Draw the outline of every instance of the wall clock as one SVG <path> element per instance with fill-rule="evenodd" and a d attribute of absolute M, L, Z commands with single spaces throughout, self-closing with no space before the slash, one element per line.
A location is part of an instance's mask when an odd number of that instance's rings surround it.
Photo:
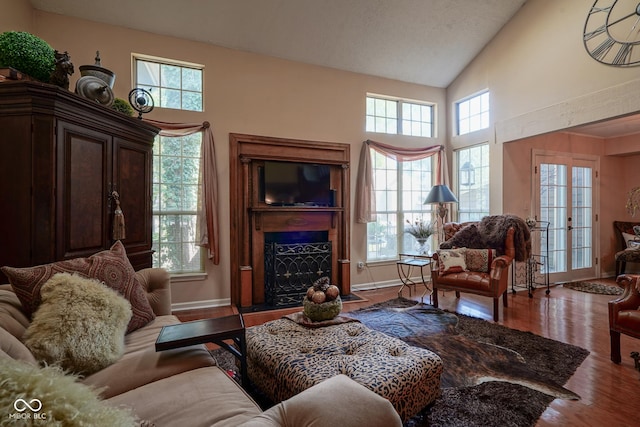
<path fill-rule="evenodd" d="M 585 24 L 583 34 L 584 45 L 589 55 L 597 61 L 609 65 L 623 67 L 640 66 L 640 2 L 636 0 L 596 0 L 588 13 Z"/>

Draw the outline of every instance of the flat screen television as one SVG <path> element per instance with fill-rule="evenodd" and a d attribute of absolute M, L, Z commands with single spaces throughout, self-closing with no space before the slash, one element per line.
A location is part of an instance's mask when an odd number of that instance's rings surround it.
<path fill-rule="evenodd" d="M 334 203 L 330 186 L 330 166 L 308 163 L 277 161 L 265 161 L 261 174 L 260 197 L 266 204 L 280 206 L 330 206 Z"/>

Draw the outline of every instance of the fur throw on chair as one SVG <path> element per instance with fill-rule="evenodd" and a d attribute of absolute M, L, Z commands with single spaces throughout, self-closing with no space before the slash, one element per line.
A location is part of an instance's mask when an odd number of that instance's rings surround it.
<path fill-rule="evenodd" d="M 516 261 L 524 261 L 530 257 L 532 247 L 530 230 L 523 219 L 517 216 L 509 214 L 499 215 L 486 216 L 479 222 L 475 224 L 470 224 L 462 228 L 451 238 L 440 245 L 441 249 L 449 249 L 459 247 L 463 247 L 477 249 L 489 248 L 496 249 L 498 255 L 503 255 L 505 251 L 505 242 L 507 230 L 512 226 L 515 230 L 514 236 L 515 256 Z"/>

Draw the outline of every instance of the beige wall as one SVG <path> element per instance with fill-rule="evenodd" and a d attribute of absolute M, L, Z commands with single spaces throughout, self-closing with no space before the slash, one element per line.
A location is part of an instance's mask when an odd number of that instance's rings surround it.
<path fill-rule="evenodd" d="M 0 32 L 11 31 L 21 31 L 34 32 L 33 25 L 33 10 L 28 0 L 0 0 Z"/>
<path fill-rule="evenodd" d="M 449 139 L 454 149 L 482 142 L 490 143 L 491 179 L 491 213 L 511 212 L 525 217 L 532 214 L 532 149 L 569 153 L 586 153 L 598 156 L 600 163 L 600 198 L 596 207 L 600 220 L 598 241 L 603 275 L 614 274 L 613 257 L 616 250 L 612 224 L 613 220 L 629 219 L 624 208 L 627 190 L 640 184 L 640 174 L 629 171 L 640 150 L 640 134 L 614 140 L 592 139 L 564 133 L 554 133 L 568 127 L 640 111 L 640 84 L 638 67 L 624 68 L 602 65 L 589 56 L 583 46 L 582 31 L 587 14 L 593 4 L 592 0 L 557 1 L 553 0 L 529 0 L 518 13 L 447 89 L 448 109 L 453 111 L 453 102 L 482 90 L 491 90 L 491 128 L 487 131 Z"/>
<path fill-rule="evenodd" d="M 490 142 L 491 170 L 491 211 L 496 214 L 512 210 L 523 215 L 530 204 L 531 174 L 522 172 L 530 168 L 530 148 L 535 145 L 550 146 L 556 151 L 570 151 L 581 145 L 568 144 L 562 136 L 552 143 L 538 141 L 503 143 L 554 131 L 573 125 L 640 110 L 638 68 L 622 69 L 598 64 L 587 55 L 582 44 L 581 31 L 592 0 L 530 0 L 447 90 L 422 86 L 276 59 L 178 39 L 150 34 L 31 10 L 25 0 L 1 0 L 4 7 L 0 19 L 0 31 L 21 30 L 34 32 L 59 50 L 67 50 L 76 66 L 93 63 L 96 49 L 101 51 L 102 65 L 117 72 L 115 95 L 124 99 L 131 88 L 131 52 L 203 64 L 205 68 L 205 113 L 193 113 L 156 109 L 148 117 L 171 122 L 210 121 L 214 130 L 220 182 L 221 218 L 221 262 L 219 266 L 207 265 L 207 280 L 174 283 L 173 296 L 178 308 L 222 304 L 229 296 L 229 198 L 228 133 L 233 132 L 348 143 L 352 145 L 352 209 L 359 150 L 362 141 L 369 138 L 392 144 L 417 146 L 447 143 L 449 150 L 482 142 Z M 364 133 L 364 96 L 369 92 L 437 102 L 438 137 L 432 140 L 398 136 L 385 136 Z M 628 171 L 639 159 L 603 156 L 601 160 L 602 206 L 613 207 L 602 211 L 602 230 L 606 229 L 605 216 L 624 216 L 624 188 L 639 180 L 637 174 Z M 492 124 L 490 129 L 462 137 L 450 136 L 453 102 L 484 89 L 491 90 Z M 365 259 L 365 225 L 352 223 L 351 259 L 353 284 L 378 283 L 396 279 L 395 265 L 373 267 L 362 272 L 356 271 L 355 262 Z M 618 154 L 618 146 L 627 145 L 634 150 L 635 140 L 629 139 L 607 147 L 608 152 Z M 601 252 L 610 256 L 610 245 L 603 244 Z M 611 233 L 601 232 L 601 238 L 608 242 Z M 626 172 L 620 177 L 620 164 Z"/>
<path fill-rule="evenodd" d="M 178 308 L 228 303 L 230 274 L 229 265 L 230 238 L 229 187 L 229 160 L 228 133 L 243 133 L 310 140 L 329 141 L 351 144 L 351 205 L 353 209 L 358 158 L 362 141 L 369 138 L 396 145 L 421 146 L 446 143 L 445 114 L 438 112 L 439 137 L 431 139 L 365 133 L 365 96 L 367 92 L 424 100 L 444 105 L 445 90 L 288 61 L 167 37 L 36 11 L 34 15 L 34 32 L 58 50 L 68 50 L 76 67 L 93 63 L 96 49 L 100 51 L 103 66 L 117 73 L 114 91 L 117 97 L 125 98 L 131 88 L 131 52 L 140 53 L 205 65 L 205 113 L 193 113 L 156 109 L 148 117 L 173 122 L 188 122 L 210 121 L 214 130 L 219 177 L 221 229 L 221 261 L 219 267 L 207 263 L 207 279 L 203 281 L 177 282 L 173 283 L 173 301 Z M 360 272 L 355 267 L 357 260 L 365 260 L 366 226 L 352 223 L 352 284 L 375 282 L 397 279 L 395 264 Z M 79 76 L 77 72 L 71 79 L 72 88 Z"/>

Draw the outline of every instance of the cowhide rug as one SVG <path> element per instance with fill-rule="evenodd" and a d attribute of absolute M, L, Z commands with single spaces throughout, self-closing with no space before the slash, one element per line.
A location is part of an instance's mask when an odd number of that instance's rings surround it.
<path fill-rule="evenodd" d="M 368 326 L 399 338 L 413 345 L 433 349 L 443 360 L 442 395 L 429 407 L 406 422 L 404 427 L 485 427 L 490 426 L 513 427 L 535 426 L 537 421 L 554 398 L 577 399 L 578 395 L 562 386 L 571 376 L 590 352 L 581 348 L 471 317 L 445 312 L 428 305 L 417 305 L 415 301 L 399 298 L 344 314 L 356 318 Z M 238 377 L 236 359 L 224 350 L 218 349 L 211 352 L 222 367 L 231 371 Z M 265 409 L 274 404 L 265 400 L 263 395 L 254 390 L 251 396 Z"/>
<path fill-rule="evenodd" d="M 444 371 L 440 381 L 443 388 L 455 388 L 472 386 L 491 381 L 507 382 L 521 385 L 558 398 L 578 400 L 580 396 L 564 387 L 551 378 L 543 378 L 517 351 L 498 344 L 465 336 L 457 331 L 460 316 L 423 304 L 417 304 L 413 301 L 400 298 L 388 302 L 345 314 L 347 316 L 356 318 L 369 327 L 399 338 L 412 345 L 429 349 L 440 356 L 444 364 Z M 513 331 L 503 327 L 503 331 Z"/>

